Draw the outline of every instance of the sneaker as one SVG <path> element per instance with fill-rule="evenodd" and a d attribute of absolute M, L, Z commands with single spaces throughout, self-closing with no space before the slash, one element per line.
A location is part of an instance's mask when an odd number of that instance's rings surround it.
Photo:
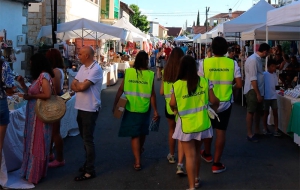
<path fill-rule="evenodd" d="M 257 135 L 253 135 L 252 137 L 247 136 L 247 140 L 251 142 L 258 142 L 258 140 L 256 136 Z"/>
<path fill-rule="evenodd" d="M 176 174 L 181 176 L 185 176 L 186 174 L 186 172 L 184 170 L 183 165 L 177 165 L 177 170 Z"/>
<path fill-rule="evenodd" d="M 195 178 L 195 188 L 199 188 L 199 187 L 201 183 L 201 182 L 200 178 Z"/>
<path fill-rule="evenodd" d="M 215 174 L 217 174 L 225 171 L 226 169 L 226 168 L 223 164 L 219 163 L 214 163 L 212 167 L 212 172 Z"/>
<path fill-rule="evenodd" d="M 49 168 L 53 168 L 60 167 L 65 165 L 65 160 L 64 160 L 61 162 L 60 162 L 56 160 L 53 161 L 48 164 L 48 165 Z"/>
<path fill-rule="evenodd" d="M 263 129 L 263 134 L 266 135 L 271 135 L 272 133 L 268 130 L 270 129 L 265 129 L 267 130 Z"/>
<path fill-rule="evenodd" d="M 206 154 L 204 150 L 201 150 L 200 155 L 201 153 L 201 158 L 206 161 L 206 162 L 211 163 L 213 159 L 212 160 L 212 155 L 210 154 Z"/>
<path fill-rule="evenodd" d="M 167 156 L 167 158 L 169 162 L 169 163 L 173 164 L 176 163 L 175 158 L 175 156 L 170 154 L 170 152 Z"/>
<path fill-rule="evenodd" d="M 278 131 L 274 131 L 273 136 L 278 137 L 280 137 L 282 134 Z"/>

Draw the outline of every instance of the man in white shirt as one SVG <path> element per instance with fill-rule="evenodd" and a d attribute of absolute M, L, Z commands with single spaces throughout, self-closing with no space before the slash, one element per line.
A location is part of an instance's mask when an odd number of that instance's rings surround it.
<path fill-rule="evenodd" d="M 253 119 L 255 114 L 255 134 L 259 134 L 259 128 L 260 118 L 263 114 L 263 107 L 264 85 L 264 77 L 263 72 L 262 63 L 261 59 L 266 57 L 269 53 L 270 47 L 268 44 L 264 43 L 259 46 L 258 51 L 250 56 L 245 63 L 245 76 L 244 93 L 246 97 L 247 107 L 247 114 L 246 118 L 247 128 L 247 140 L 251 142 L 258 142 L 257 135 L 253 135 L 252 130 Z"/>
<path fill-rule="evenodd" d="M 94 178 L 96 176 L 94 162 L 95 164 L 95 149 L 93 133 L 94 133 L 96 122 L 101 104 L 101 90 L 103 79 L 103 73 L 101 68 L 97 62 L 93 60 L 94 56 L 94 50 L 89 46 L 85 46 L 80 49 L 78 56 L 79 60 L 83 64 L 80 68 L 76 76 L 71 85 L 71 89 L 76 92 L 75 109 L 78 109 L 77 121 L 78 123 L 80 134 L 83 140 L 86 153 L 86 160 L 84 166 L 79 169 L 83 174 L 75 178 L 75 181 L 81 181 Z"/>

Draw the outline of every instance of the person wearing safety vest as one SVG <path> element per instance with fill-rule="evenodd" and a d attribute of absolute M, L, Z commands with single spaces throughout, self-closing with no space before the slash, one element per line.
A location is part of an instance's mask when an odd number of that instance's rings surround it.
<path fill-rule="evenodd" d="M 181 48 L 177 47 L 172 50 L 166 65 L 162 73 L 163 75 L 161 84 L 160 93 L 162 95 L 164 95 L 166 104 L 165 107 L 165 115 L 167 119 L 169 127 L 168 137 L 169 147 L 169 153 L 167 156 L 168 161 L 172 164 L 176 163 L 175 156 L 175 151 L 176 139 L 173 139 L 172 136 L 175 130 L 176 124 L 174 112 L 170 108 L 169 104 L 171 97 L 171 92 L 173 83 L 176 82 L 178 70 L 179 70 L 179 63 L 180 59 L 184 56 L 184 54 Z M 187 175 L 184 171 L 183 165 L 183 161 L 184 155 L 180 141 L 178 141 L 178 157 L 177 170 L 176 174 L 179 175 Z"/>
<path fill-rule="evenodd" d="M 226 170 L 225 165 L 220 162 L 220 161 L 225 144 L 226 131 L 231 113 L 231 105 L 233 101 L 232 95 L 233 87 L 238 88 L 242 88 L 242 82 L 241 78 L 240 69 L 237 63 L 233 60 L 224 56 L 227 52 L 228 47 L 227 42 L 223 37 L 215 37 L 212 42 L 212 51 L 214 55 L 213 57 L 204 59 L 202 63 L 200 61 L 198 74 L 206 78 L 211 81 L 214 86 L 213 90 L 216 96 L 220 101 L 220 105 L 217 112 L 220 122 L 216 119 L 211 120 L 213 128 L 216 129 L 216 139 L 215 146 L 214 159 L 212 159 L 211 150 L 212 138 L 204 139 L 204 145 L 205 149 L 201 151 L 201 157 L 207 162 L 212 162 L 213 160 L 212 171 L 214 173 L 220 173 Z M 235 82 L 235 85 L 232 84 Z"/>
<path fill-rule="evenodd" d="M 199 187 L 200 183 L 199 173 L 200 169 L 200 154 L 201 140 L 205 138 L 210 138 L 213 136 L 213 132 L 208 114 L 209 101 L 211 103 L 210 107 L 217 111 L 220 102 L 212 90 L 213 86 L 207 79 L 197 76 L 197 66 L 193 57 L 186 55 L 181 60 L 177 80 L 173 85 L 173 91 L 171 95 L 170 106 L 176 117 L 176 126 L 173 138 L 180 141 L 186 157 L 186 167 L 189 184 L 189 189 L 193 189 Z"/>
<path fill-rule="evenodd" d="M 154 111 L 153 120 L 157 120 L 159 117 L 157 110 L 156 101 L 156 97 L 154 87 L 154 72 L 148 69 L 148 60 L 149 62 L 148 54 L 144 51 L 140 51 L 137 55 L 134 63 L 133 68 L 127 69 L 125 75 L 124 79 L 121 84 L 116 95 L 113 107 L 113 112 L 122 94 L 124 93 L 127 99 L 126 105 L 119 132 L 119 137 L 131 137 L 131 144 L 133 153 L 135 158 L 134 169 L 138 171 L 141 170 L 141 159 L 140 155 L 145 150 L 143 148 L 146 136 L 149 134 L 150 114 L 150 103 Z"/>

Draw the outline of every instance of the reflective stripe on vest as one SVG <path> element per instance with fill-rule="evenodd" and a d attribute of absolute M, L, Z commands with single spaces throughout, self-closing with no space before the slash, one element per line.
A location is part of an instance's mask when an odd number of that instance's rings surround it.
<path fill-rule="evenodd" d="M 146 98 L 150 98 L 151 96 L 151 94 L 147 94 L 135 92 L 124 92 L 125 96 L 126 95 L 138 96 Z"/>
<path fill-rule="evenodd" d="M 166 105 L 166 109 L 168 114 L 173 115 L 174 115 L 174 113 L 171 109 L 170 105 L 169 105 L 171 98 L 171 91 L 173 83 L 165 82 L 164 83 L 164 94 Z"/>
<path fill-rule="evenodd" d="M 233 60 L 226 57 L 210 57 L 212 58 L 208 58 L 204 59 L 203 63 L 203 67 L 204 77 L 214 84 L 214 88 L 213 89 L 214 93 L 219 100 L 223 102 L 228 101 L 231 99 L 232 95 L 232 83 L 234 79 L 235 65 L 235 64 Z"/>
<path fill-rule="evenodd" d="M 211 125 L 209 117 L 207 112 L 208 98 L 209 85 L 207 79 L 200 77 L 200 86 L 198 83 L 195 93 L 191 95 L 188 94 L 187 81 L 177 80 L 173 85 L 174 89 L 174 93 L 177 105 L 178 112 L 178 116 L 181 120 L 181 126 L 183 133 L 195 133 L 203 131 L 209 129 Z"/>
<path fill-rule="evenodd" d="M 148 111 L 149 110 L 151 94 L 152 94 L 152 89 L 154 77 L 154 72 L 153 72 L 149 70 L 137 70 L 133 68 L 130 68 L 125 71 L 124 86 L 124 93 L 128 101 L 127 101 L 126 105 L 126 109 L 131 112 L 144 113 Z"/>
<path fill-rule="evenodd" d="M 211 83 L 215 85 L 217 84 L 218 85 L 232 85 L 232 81 L 214 81 L 210 80 Z"/>
<path fill-rule="evenodd" d="M 189 110 L 181 111 L 178 113 L 182 116 L 186 116 L 184 115 L 196 113 L 204 110 L 208 108 L 208 105 L 205 105 L 200 107 L 194 108 Z"/>

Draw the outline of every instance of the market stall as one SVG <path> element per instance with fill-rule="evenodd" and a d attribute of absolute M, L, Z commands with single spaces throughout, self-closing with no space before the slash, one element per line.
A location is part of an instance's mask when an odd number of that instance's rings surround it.
<path fill-rule="evenodd" d="M 290 4 L 287 5 L 274 10 L 272 10 L 267 13 L 266 28 L 266 42 L 268 42 L 269 38 L 269 30 L 271 30 L 271 27 L 275 26 L 279 26 L 283 28 L 290 27 L 300 27 L 300 3 L 299 1 L 295 1 Z M 300 138 L 300 126 L 298 122 L 297 118 L 300 118 L 300 112 L 298 112 L 298 104 L 294 104 L 296 105 L 295 109 L 293 105 L 293 107 L 289 107 L 287 111 L 291 113 L 286 117 L 289 118 L 288 123 L 288 129 L 285 131 L 289 133 L 294 133 L 293 137 L 295 142 L 298 143 Z M 285 97 L 286 96 L 290 96 L 297 99 L 297 103 L 299 99 L 300 101 L 300 87 L 296 86 L 295 89 L 291 90 L 289 89 L 284 92 Z M 280 117 L 282 117 L 282 114 L 281 116 L 279 112 Z M 299 79 L 297 82 L 298 82 L 299 85 Z M 285 113 L 280 113 L 283 114 L 287 114 Z"/>

